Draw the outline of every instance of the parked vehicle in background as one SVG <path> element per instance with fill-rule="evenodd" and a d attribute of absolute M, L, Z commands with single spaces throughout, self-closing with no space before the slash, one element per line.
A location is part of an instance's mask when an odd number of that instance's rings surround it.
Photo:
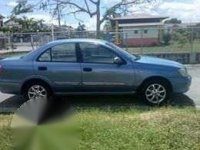
<path fill-rule="evenodd" d="M 136 93 L 140 95 L 143 100 L 152 105 L 157 105 L 165 102 L 172 93 L 184 93 L 188 91 L 191 84 L 191 78 L 186 69 L 182 64 L 172 61 L 151 57 L 132 55 L 113 44 L 105 41 L 89 39 L 73 39 L 69 40 L 60 40 L 52 42 L 22 57 L 15 57 L 4 59 L 0 61 L 0 91 L 13 94 L 21 94 L 28 99 L 31 99 L 41 97 L 48 97 L 52 95 L 102 94 L 132 94 Z"/>

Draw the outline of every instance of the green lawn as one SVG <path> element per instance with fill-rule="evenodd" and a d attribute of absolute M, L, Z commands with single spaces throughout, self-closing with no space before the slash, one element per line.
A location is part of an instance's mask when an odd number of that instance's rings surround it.
<path fill-rule="evenodd" d="M 196 110 L 193 108 L 151 108 L 144 106 L 119 106 L 115 107 L 105 106 L 100 108 L 96 107 L 89 107 L 76 107 L 76 111 L 70 118 L 70 119 L 49 125 L 45 125 L 34 127 L 34 132 L 29 132 L 30 137 L 26 137 L 25 144 L 26 148 L 20 148 L 20 150 L 29 150 L 28 146 L 35 150 L 67 150 L 70 146 L 74 149 L 87 150 L 95 149 L 96 150 L 153 150 L 199 150 L 200 146 L 200 111 Z M 12 149 L 14 141 L 13 135 L 13 131 L 8 124 L 0 127 L 0 149 L 4 150 L 8 150 Z M 0 115 L 0 121 L 5 123 L 5 121 L 11 119 L 6 115 Z M 23 132 L 20 132 L 20 138 Z"/>
<path fill-rule="evenodd" d="M 135 47 L 129 48 L 128 47 L 128 51 L 132 53 L 144 54 L 151 53 L 169 53 L 186 52 L 200 52 L 200 41 L 194 41 L 193 45 L 192 46 L 189 42 L 182 46 L 178 45 L 177 43 L 171 44 L 167 46 L 160 46 L 144 47 L 140 48 L 142 47 L 133 48 Z"/>

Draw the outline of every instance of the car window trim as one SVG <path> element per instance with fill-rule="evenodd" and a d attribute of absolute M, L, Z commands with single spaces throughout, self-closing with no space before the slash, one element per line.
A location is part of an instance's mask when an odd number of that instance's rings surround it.
<path fill-rule="evenodd" d="M 82 43 L 86 43 L 93 44 L 99 46 L 100 46 L 114 53 L 115 55 L 121 59 L 123 59 L 121 60 L 125 63 L 122 65 L 126 65 L 128 63 L 124 60 L 125 59 L 120 56 L 120 55 L 110 48 L 108 48 L 108 47 L 97 43 L 87 42 L 79 42 L 78 45 L 80 53 L 81 59 L 81 63 L 90 64 L 108 64 L 112 65 L 116 63 L 108 63 L 104 62 L 106 63 L 100 62 L 84 62 L 83 56 L 83 52 L 82 52 L 80 44 Z"/>
<path fill-rule="evenodd" d="M 78 49 L 77 44 L 79 43 L 74 42 L 76 43 L 72 42 L 74 43 L 64 43 L 56 45 L 53 46 L 45 50 L 37 57 L 36 61 L 39 62 L 46 62 L 61 63 L 79 63 L 78 52 L 76 51 L 78 51 L 77 47 Z M 52 58 L 52 48 L 59 45 L 64 45 L 65 44 L 75 44 L 75 49 L 76 61 L 53 61 Z M 48 51 L 50 51 L 50 61 L 41 61 L 39 60 L 42 55 Z"/>
<path fill-rule="evenodd" d="M 52 58 L 51 60 L 51 48 L 49 48 L 44 51 L 37 57 L 36 61 L 39 62 L 51 62 Z M 41 61 L 39 60 L 42 55 L 48 51 L 50 51 L 50 61 Z"/>

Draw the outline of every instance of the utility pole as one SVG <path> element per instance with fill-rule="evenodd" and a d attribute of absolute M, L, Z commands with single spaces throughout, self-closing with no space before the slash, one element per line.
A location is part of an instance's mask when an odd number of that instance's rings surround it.
<path fill-rule="evenodd" d="M 52 22 L 51 31 L 52 37 L 52 41 L 56 40 L 55 39 L 54 34 L 54 24 Z"/>
<path fill-rule="evenodd" d="M 58 22 L 58 26 L 61 27 L 61 13 L 59 1 L 58 0 L 56 1 L 57 3 L 57 7 L 56 5 L 57 9 L 57 13 L 58 17 L 57 15 Z"/>

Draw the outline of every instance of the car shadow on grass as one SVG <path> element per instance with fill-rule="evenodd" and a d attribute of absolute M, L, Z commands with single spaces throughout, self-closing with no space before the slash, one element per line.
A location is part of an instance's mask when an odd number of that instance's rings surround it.
<path fill-rule="evenodd" d="M 105 106 L 114 107 L 129 107 L 142 106 L 147 107 L 148 105 L 137 97 L 138 96 L 123 95 L 125 96 L 71 96 L 61 99 L 68 100 L 72 106 L 79 107 L 107 107 Z M 195 105 L 194 101 L 187 96 L 183 94 L 176 94 L 172 96 L 171 100 L 168 101 L 167 104 L 161 105 L 163 106 L 182 107 L 195 107 Z"/>
<path fill-rule="evenodd" d="M 103 108 L 108 107 L 111 109 L 115 109 L 121 107 L 129 109 L 132 107 L 148 107 L 148 105 L 142 101 L 137 98 L 136 96 L 129 95 L 125 95 L 123 96 L 73 96 L 61 97 L 57 97 L 53 100 L 55 101 L 59 101 L 59 105 L 69 105 L 73 108 L 88 108 L 86 107 L 93 108 Z M 19 96 L 13 96 L 9 98 L 0 103 L 0 113 L 12 113 L 16 111 L 25 102 L 24 99 Z M 171 100 L 166 104 L 163 106 L 182 107 L 195 107 L 195 105 L 194 101 L 187 96 L 182 94 L 177 94 L 172 96 Z"/>
<path fill-rule="evenodd" d="M 70 115 L 79 110 L 90 110 L 95 109 L 107 112 L 125 112 L 131 110 L 136 110 L 140 112 L 151 110 L 152 107 L 150 107 L 142 101 L 135 96 L 127 96 L 75 96 L 61 97 L 57 97 L 52 100 L 49 100 L 43 107 L 42 103 L 44 99 L 34 100 L 30 100 L 26 103 L 22 97 L 16 96 L 11 97 L 0 103 L 0 114 L 10 113 L 14 113 L 21 118 L 25 118 L 35 124 L 45 124 L 49 122 L 49 121 L 62 119 Z M 173 107 L 195 107 L 195 102 L 185 95 L 179 94 L 173 96 L 171 101 L 162 107 L 168 106 Z M 33 117 L 34 114 L 34 119 Z"/>

